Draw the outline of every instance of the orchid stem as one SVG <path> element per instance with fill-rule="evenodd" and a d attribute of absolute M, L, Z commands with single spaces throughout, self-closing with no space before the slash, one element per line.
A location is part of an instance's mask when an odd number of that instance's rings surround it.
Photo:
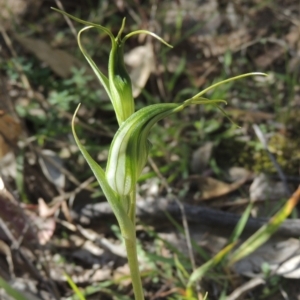
<path fill-rule="evenodd" d="M 132 238 L 128 239 L 125 239 L 125 243 L 126 247 L 128 262 L 130 270 L 131 275 L 132 283 L 135 299 L 136 300 L 144 300 L 144 296 L 141 279 L 137 254 L 136 239 L 136 234 L 135 232 L 136 231 L 132 232 Z"/>

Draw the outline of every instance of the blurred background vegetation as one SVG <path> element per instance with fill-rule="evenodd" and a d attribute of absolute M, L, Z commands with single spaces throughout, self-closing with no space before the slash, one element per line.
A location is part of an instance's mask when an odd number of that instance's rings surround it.
<path fill-rule="evenodd" d="M 79 286 L 87 289 L 91 299 L 129 299 L 131 294 L 125 257 L 103 255 L 103 244 L 95 243 L 76 226 L 80 223 L 72 214 L 89 203 L 96 203 L 103 198 L 71 135 L 70 120 L 78 103 L 82 103 L 77 127 L 78 135 L 98 162 L 105 164 L 109 146 L 117 126 L 111 103 L 77 47 L 76 34 L 82 26 L 51 10 L 51 6 L 60 8 L 79 18 L 108 27 L 116 35 L 125 16 L 126 20 L 125 34 L 139 28 L 153 31 L 175 47 L 171 50 L 150 37 L 141 35 L 130 39 L 126 45 L 125 61 L 133 82 L 137 108 L 160 102 L 181 102 L 215 82 L 244 73 L 255 71 L 265 72 L 270 76 L 245 79 L 222 86 L 207 94 L 208 99 L 224 99 L 228 101 L 225 111 L 238 127 L 212 106 L 192 107 L 159 123 L 151 133 L 151 160 L 141 176 L 139 194 L 141 198 L 166 196 L 171 191 L 184 201 L 220 210 L 241 213 L 250 199 L 259 200 L 253 215 L 268 216 L 275 212 L 287 195 L 286 190 L 292 191 L 299 181 L 300 143 L 300 87 L 299 82 L 300 60 L 300 1 L 214 0 L 143 1 L 139 0 L 92 1 L 50 0 L 0 0 L 0 135 L 1 178 L 10 194 L 22 202 L 22 210 L 11 217 L 30 219 L 40 226 L 35 237 L 44 246 L 27 258 L 36 266 L 48 263 L 36 278 L 15 261 L 15 278 L 26 276 L 33 287 L 25 287 L 32 293 L 39 291 L 41 299 L 54 299 L 53 293 L 62 299 L 71 299 L 72 290 L 67 285 L 63 273 L 68 273 Z M 191 263 L 168 231 L 167 237 L 154 227 L 149 227 L 143 219 L 138 234 L 140 241 L 140 254 L 145 265 L 143 274 L 147 299 L 184 299 L 185 271 L 191 272 Z M 206 277 L 203 284 L 209 292 L 209 299 L 223 299 L 248 279 L 238 273 L 230 274 L 219 268 Z M 241 299 L 279 299 L 287 288 L 294 293 L 289 299 L 296 299 L 295 285 L 276 275 L 269 277 L 267 266 L 263 271 L 268 280 Z M 104 33 L 91 30 L 82 38 L 84 46 L 104 73 L 107 69 L 110 41 Z M 93 230 L 114 246 L 120 246 L 119 232 L 112 224 Z M 272 182 L 258 196 L 253 194 L 253 183 L 262 173 Z M 202 238 L 202 247 L 205 243 L 207 258 L 216 252 L 213 241 Z M 3 277 L 8 281 L 13 277 L 3 256 Z M 24 223 L 11 225 L 19 236 Z M 267 148 L 259 137 L 254 125 L 258 126 Z M 278 172 L 278 165 L 285 180 L 282 188 L 282 177 Z M 88 242 L 95 245 L 83 247 Z M 276 163 L 269 158 L 271 153 Z"/>

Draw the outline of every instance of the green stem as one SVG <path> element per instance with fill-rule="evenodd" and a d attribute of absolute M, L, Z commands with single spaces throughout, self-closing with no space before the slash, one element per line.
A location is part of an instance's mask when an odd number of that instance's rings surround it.
<path fill-rule="evenodd" d="M 134 188 L 130 195 L 130 204 L 129 208 L 128 215 L 130 219 L 134 225 L 135 228 L 136 220 L 136 188 Z"/>
<path fill-rule="evenodd" d="M 135 297 L 135 300 L 144 300 L 144 297 L 142 285 L 139 269 L 139 265 L 138 261 L 136 245 L 136 233 L 132 231 L 132 238 L 130 239 L 125 238 L 125 242 L 127 254 L 128 262 L 130 270 L 133 288 L 134 293 Z"/>
<path fill-rule="evenodd" d="M 133 225 L 129 231 L 126 229 L 128 238 L 124 238 L 126 247 L 128 261 L 132 282 L 135 298 L 135 300 L 144 300 L 144 296 L 143 291 L 139 267 L 137 252 L 135 224 L 136 204 L 136 189 L 134 188 L 129 197 L 130 198 L 129 205 L 128 216 Z"/>

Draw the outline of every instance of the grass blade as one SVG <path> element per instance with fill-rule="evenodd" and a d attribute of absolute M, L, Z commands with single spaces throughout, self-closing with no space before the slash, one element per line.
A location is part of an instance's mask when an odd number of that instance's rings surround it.
<path fill-rule="evenodd" d="M 291 197 L 286 203 L 283 207 L 275 216 L 271 218 L 269 222 L 263 226 L 255 233 L 250 237 L 232 254 L 228 263 L 228 267 L 239 260 L 252 253 L 269 239 L 273 233 L 275 233 L 278 228 L 281 224 L 289 215 L 300 200 L 300 185 L 295 193 Z"/>
<path fill-rule="evenodd" d="M 188 287 L 189 288 L 197 281 L 201 279 L 208 271 L 217 265 L 222 262 L 229 252 L 235 245 L 235 243 L 232 243 L 228 245 L 216 254 L 215 256 L 200 267 L 195 270 L 191 275 L 189 280 Z"/>
<path fill-rule="evenodd" d="M 31 300 L 29 299 L 28 299 L 22 294 L 18 291 L 9 285 L 4 279 L 0 277 L 0 287 L 4 289 L 6 293 L 12 297 L 16 300 Z"/>
<path fill-rule="evenodd" d="M 66 278 L 68 283 L 76 295 L 77 295 L 78 299 L 82 300 L 86 300 L 84 296 L 81 292 L 78 287 L 69 275 L 65 273 L 66 274 L 64 274 Z"/>
<path fill-rule="evenodd" d="M 230 243 L 236 242 L 242 233 L 246 225 L 250 215 L 251 211 L 253 207 L 253 202 L 250 202 L 247 207 L 245 211 L 243 213 L 240 219 L 235 227 L 233 232 L 229 240 L 229 244 Z"/>

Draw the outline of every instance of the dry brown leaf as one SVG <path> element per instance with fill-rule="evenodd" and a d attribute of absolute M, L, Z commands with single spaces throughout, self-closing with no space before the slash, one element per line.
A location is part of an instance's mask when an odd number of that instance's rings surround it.
<path fill-rule="evenodd" d="M 244 275 L 253 276 L 259 276 L 259 272 L 262 276 L 262 267 L 263 263 L 267 263 L 272 273 L 288 278 L 300 278 L 300 240 L 293 238 L 282 241 L 272 240 L 266 243 L 253 253 L 235 264 L 234 268 L 236 272 Z"/>
<path fill-rule="evenodd" d="M 71 74 L 71 68 L 75 67 L 79 68 L 82 67 L 82 63 L 77 59 L 64 50 L 55 49 L 50 46 L 44 41 L 40 39 L 35 39 L 18 35 L 14 35 L 15 39 L 28 51 L 32 53 L 39 59 L 43 62 L 47 64 L 53 71 L 55 73 L 59 76 L 65 78 L 69 77 Z"/>
<path fill-rule="evenodd" d="M 0 184 L 1 182 L 0 191 L 0 219 L 1 223 L 0 230 L 0 239 L 6 240 L 10 240 L 12 242 L 17 242 L 22 240 L 26 243 L 37 243 L 37 232 L 30 220 L 26 215 L 23 208 L 20 205 L 14 198 L 5 188 L 2 180 L 0 177 Z"/>
<path fill-rule="evenodd" d="M 240 187 L 248 180 L 249 176 L 248 175 L 243 178 L 233 183 L 226 183 L 211 177 L 197 176 L 192 179 L 194 183 L 198 184 L 198 188 L 200 193 L 200 197 L 195 197 L 196 199 L 194 200 L 201 200 L 199 201 L 208 200 L 223 196 L 234 191 Z"/>
<path fill-rule="evenodd" d="M 50 274 L 51 278 L 57 282 L 58 281 L 66 282 L 66 278 L 65 274 L 72 274 L 72 280 L 77 284 L 89 283 L 103 281 L 111 279 L 111 269 L 107 268 L 99 267 L 99 265 L 89 269 L 84 269 L 78 265 L 74 266 L 74 263 L 70 264 L 67 263 L 63 264 L 58 264 L 56 263 L 51 266 L 50 270 Z"/>
<path fill-rule="evenodd" d="M 117 256 L 124 257 L 126 257 L 126 252 L 125 248 L 123 244 L 117 244 L 113 243 L 109 240 L 104 237 L 100 236 L 98 233 L 91 229 L 87 229 L 77 224 L 77 228 L 80 233 L 87 239 L 93 242 L 95 242 L 99 245 L 104 249 L 105 249 Z"/>
<path fill-rule="evenodd" d="M 234 166 L 230 168 L 229 167 L 228 174 L 228 180 L 231 182 L 235 182 L 239 180 L 241 180 L 247 177 L 247 178 L 251 178 L 249 177 L 253 176 L 252 172 L 242 167 L 238 167 Z"/>
<path fill-rule="evenodd" d="M 203 145 L 204 146 L 199 147 L 196 151 L 195 150 L 192 156 L 191 168 L 194 173 L 199 174 L 203 173 L 203 172 L 208 165 L 212 152 L 214 144 L 213 142 L 208 142 Z"/>
<path fill-rule="evenodd" d="M 6 260 L 9 267 L 10 275 L 13 276 L 14 276 L 14 266 L 12 256 L 11 250 L 10 248 L 4 241 L 0 240 L 0 253 L 4 254 L 6 256 Z"/>
<path fill-rule="evenodd" d="M 124 286 L 128 286 L 131 284 L 130 273 L 129 265 L 127 264 L 124 265 L 119 267 L 114 270 L 113 279 L 116 283 L 117 281 L 119 285 Z"/>
<path fill-rule="evenodd" d="M 14 145 L 15 146 L 22 131 L 20 123 L 15 119 L 1 110 L 0 111 L 0 159 L 13 149 Z"/>
<path fill-rule="evenodd" d="M 1 0 L 0 3 L 0 15 L 2 20 L 5 19 L 7 20 L 11 18 L 12 15 L 16 15 L 15 16 L 24 14 L 26 11 L 28 5 L 27 5 L 25 1 L 19 0 Z"/>
<path fill-rule="evenodd" d="M 235 289 L 230 295 L 226 296 L 226 299 L 229 300 L 234 300 L 243 299 L 242 297 L 250 291 L 257 287 L 257 286 L 262 285 L 266 283 L 264 279 L 255 277 L 244 283 Z"/>
<path fill-rule="evenodd" d="M 151 44 L 147 42 L 145 45 L 134 48 L 129 53 L 125 54 L 124 60 L 126 64 L 132 68 L 132 71 L 130 72 L 130 76 L 132 80 L 133 88 L 133 96 L 136 97 L 139 95 L 146 84 L 152 71 L 154 67 L 154 56 Z"/>
<path fill-rule="evenodd" d="M 218 0 L 212 0 L 208 1 L 180 1 L 180 6 L 178 1 L 161 1 L 160 10 L 164 15 L 164 23 L 171 26 L 171 28 L 174 28 L 174 34 L 178 17 L 182 18 L 182 28 L 183 32 L 187 31 L 194 26 L 199 23 L 199 20 L 201 20 L 201 27 L 197 30 L 196 35 L 211 35 L 215 33 L 220 25 L 221 21 L 221 17 L 218 8 Z"/>
<path fill-rule="evenodd" d="M 37 236 L 40 244 L 43 245 L 44 245 L 50 240 L 54 233 L 56 226 L 56 222 L 54 218 L 46 218 L 48 219 L 40 218 L 36 218 L 34 221 L 34 222 L 38 229 Z"/>
<path fill-rule="evenodd" d="M 288 72 L 293 73 L 293 72 L 297 72 L 298 69 L 299 71 L 300 65 L 300 57 L 298 56 L 296 56 L 291 58 L 288 64 Z M 298 96 L 300 95 L 295 95 L 295 99 L 297 96 L 300 97 Z M 296 105 L 299 106 L 299 105 L 300 104 Z"/>
<path fill-rule="evenodd" d="M 297 28 L 297 26 L 292 26 L 289 32 L 285 37 L 285 39 L 291 48 L 293 49 L 297 48 L 296 49 L 300 47 L 300 35 L 299 28 L 300 30 L 300 26 L 299 24 Z"/>
<path fill-rule="evenodd" d="M 266 52 L 259 56 L 255 59 L 255 64 L 259 67 L 264 69 L 271 65 L 272 64 L 278 59 L 281 57 L 284 57 L 285 50 L 282 46 L 274 45 L 273 47 Z"/>
<path fill-rule="evenodd" d="M 42 1 L 30 0 L 0 0 L 0 15 L 1 25 L 8 29 L 15 26 L 15 24 L 19 22 L 19 19 L 23 16 L 28 12 L 32 13 L 33 12 L 34 14 L 38 11 L 40 6 L 42 3 Z"/>
<path fill-rule="evenodd" d="M 246 110 L 234 108 L 228 108 L 230 109 L 226 109 L 226 113 L 227 113 L 231 116 L 234 121 L 238 121 L 254 123 L 260 123 L 264 121 L 274 119 L 274 115 L 273 114 L 260 111 L 256 111 Z"/>
<path fill-rule="evenodd" d="M 62 190 L 64 189 L 66 181 L 66 177 L 62 170 L 64 166 L 63 167 L 63 162 L 61 158 L 59 157 L 57 153 L 49 149 L 42 149 L 38 157 L 38 161 L 42 171 L 46 178 L 51 182 L 58 188 Z"/>
<path fill-rule="evenodd" d="M 250 198 L 252 201 L 265 200 L 280 200 L 286 198 L 286 191 L 285 186 L 283 182 L 274 182 L 269 179 L 267 175 L 261 173 L 254 179 L 249 189 L 250 194 Z"/>
<path fill-rule="evenodd" d="M 209 58 L 209 57 L 222 55 L 229 50 L 234 52 L 241 48 L 244 44 L 248 43 L 251 39 L 251 35 L 246 28 L 240 28 L 230 33 L 216 36 L 212 35 L 213 36 L 201 36 L 197 37 L 197 41 L 202 49 L 204 53 L 205 57 Z"/>
<path fill-rule="evenodd" d="M 40 217 L 45 218 L 53 216 L 56 212 L 60 205 L 60 203 L 53 204 L 55 205 L 51 207 L 50 208 L 47 204 L 42 198 L 39 198 L 38 201 L 38 213 Z"/>
<path fill-rule="evenodd" d="M 215 255 L 224 247 L 227 242 L 227 238 L 226 238 L 209 233 L 206 227 L 202 227 L 197 225 L 189 224 L 189 229 L 191 237 L 197 244 L 199 246 L 211 253 L 211 255 Z M 158 232 L 159 237 L 165 242 L 169 243 L 184 255 L 188 256 L 188 248 L 186 238 L 182 233 L 171 231 Z M 168 248 L 162 246 L 160 250 L 162 256 L 169 258 L 173 257 L 174 253 L 170 252 Z"/>
<path fill-rule="evenodd" d="M 25 211 L 28 216 L 32 224 L 36 230 L 37 234 L 37 238 L 40 244 L 44 245 L 50 240 L 53 235 L 56 228 L 56 221 L 53 216 L 61 203 L 57 203 L 57 204 L 50 208 L 41 197 L 38 201 L 38 205 L 23 205 L 24 208 L 29 208 Z"/>

